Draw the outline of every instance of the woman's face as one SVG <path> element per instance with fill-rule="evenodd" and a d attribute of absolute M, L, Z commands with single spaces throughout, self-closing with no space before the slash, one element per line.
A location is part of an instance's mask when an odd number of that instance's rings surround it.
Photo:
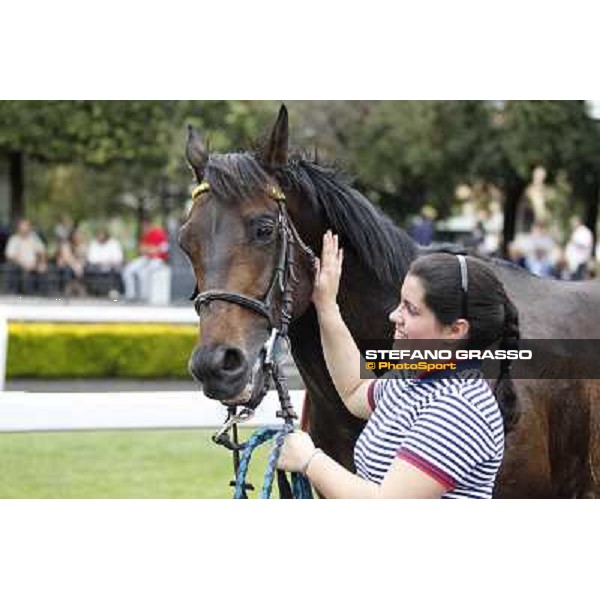
<path fill-rule="evenodd" d="M 404 281 L 401 292 L 400 304 L 389 316 L 390 321 L 395 325 L 394 339 L 455 339 L 461 337 L 463 332 L 457 330 L 454 325 L 446 326 L 439 322 L 432 311 L 427 306 L 424 299 L 425 291 L 419 278 L 409 273 Z"/>

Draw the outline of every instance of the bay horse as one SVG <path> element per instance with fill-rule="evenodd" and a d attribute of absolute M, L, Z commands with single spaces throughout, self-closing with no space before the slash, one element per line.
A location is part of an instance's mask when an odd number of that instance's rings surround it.
<path fill-rule="evenodd" d="M 277 268 L 282 200 L 299 237 L 316 255 L 320 255 L 322 235 L 328 228 L 338 234 L 346 255 L 338 299 L 342 315 L 355 340 L 393 338 L 388 316 L 398 303 L 400 287 L 413 259 L 429 249 L 420 246 L 331 168 L 303 156 L 288 154 L 288 113 L 283 105 L 267 142 L 258 150 L 224 154 L 208 154 L 198 134 L 191 129 L 185 153 L 199 185 L 199 194 L 180 231 L 179 244 L 190 259 L 195 273 L 197 290 L 224 290 L 252 298 L 262 298 L 271 289 Z M 503 498 L 558 498 L 595 497 L 600 494 L 600 481 L 596 475 L 600 462 L 600 381 L 567 379 L 559 356 L 546 367 L 555 379 L 516 380 L 518 420 L 506 438 L 505 457 L 493 496 Z M 269 336 L 270 325 L 265 316 L 240 304 L 216 299 L 202 306 L 200 338 L 189 360 L 189 370 L 203 386 L 206 395 L 226 403 L 244 403 L 263 383 L 260 379 L 261 350 Z M 330 379 L 323 356 L 316 313 L 310 302 L 313 274 L 309 253 L 298 249 L 295 259 L 294 287 L 289 329 L 291 352 L 307 389 L 309 431 L 317 446 L 347 468 L 353 470 L 353 446 L 364 424 L 345 409 Z M 600 286 L 594 282 L 568 283 L 542 279 L 499 259 L 489 262 L 518 309 L 523 339 L 600 339 Z M 271 297 L 274 314 L 281 309 L 280 293 Z M 589 360 L 600 362 L 600 341 Z"/>

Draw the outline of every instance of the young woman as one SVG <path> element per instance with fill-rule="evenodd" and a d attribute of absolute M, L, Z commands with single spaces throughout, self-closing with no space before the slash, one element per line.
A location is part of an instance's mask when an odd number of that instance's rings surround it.
<path fill-rule="evenodd" d="M 354 457 L 358 474 L 348 471 L 315 446 L 307 433 L 297 431 L 286 438 L 278 464 L 279 468 L 305 473 L 319 492 L 327 498 L 488 498 L 492 496 L 495 479 L 503 456 L 505 429 L 514 417 L 515 395 L 510 376 L 510 361 L 503 361 L 493 393 L 482 375 L 479 364 L 457 362 L 455 370 L 422 373 L 411 379 L 383 378 L 376 380 L 362 380 L 359 375 L 360 353 L 341 317 L 336 301 L 343 259 L 337 237 L 328 232 L 324 236 L 321 261 L 317 266 L 313 299 L 318 314 L 323 351 L 332 380 L 347 409 L 356 416 L 368 421 L 356 444 Z M 502 284 L 484 262 L 474 258 L 439 253 L 422 256 L 413 263 L 402 287 L 400 304 L 388 317 L 395 326 L 394 339 L 416 340 L 437 339 L 448 345 L 468 349 L 484 349 L 499 340 L 502 349 L 514 349 L 519 338 L 517 310 L 507 296 Z"/>
<path fill-rule="evenodd" d="M 61 285 L 61 289 L 68 295 L 75 295 L 82 296 L 86 294 L 83 278 L 87 248 L 78 229 L 74 227 L 65 238 L 59 239 L 55 260 L 58 268 Z"/>

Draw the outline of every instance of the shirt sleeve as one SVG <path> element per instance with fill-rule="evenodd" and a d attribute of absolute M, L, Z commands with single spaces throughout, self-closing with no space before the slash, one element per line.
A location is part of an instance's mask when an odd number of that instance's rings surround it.
<path fill-rule="evenodd" d="M 477 408 L 466 399 L 449 395 L 434 399 L 418 416 L 397 453 L 397 458 L 405 460 L 426 473 L 450 490 L 479 464 L 493 457 L 495 448 L 490 425 Z"/>
<path fill-rule="evenodd" d="M 367 389 L 367 399 L 368 405 L 371 411 L 375 411 L 376 406 L 379 402 L 383 394 L 385 384 L 389 380 L 383 379 L 374 379 L 369 385 Z"/>

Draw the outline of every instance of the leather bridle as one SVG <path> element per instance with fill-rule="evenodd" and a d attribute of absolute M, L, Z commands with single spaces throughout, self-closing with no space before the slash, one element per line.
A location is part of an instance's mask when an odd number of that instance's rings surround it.
<path fill-rule="evenodd" d="M 237 441 L 237 424 L 249 419 L 266 394 L 272 378 L 278 393 L 281 409 L 276 415 L 290 425 L 297 417 L 292 406 L 284 374 L 274 354 L 274 350 L 279 342 L 288 340 L 288 330 L 292 315 L 294 286 L 298 281 L 296 270 L 296 245 L 305 253 L 314 269 L 315 256 L 312 250 L 303 242 L 288 215 L 285 195 L 277 186 L 271 186 L 266 191 L 268 196 L 277 202 L 278 208 L 277 228 L 278 246 L 278 257 L 273 270 L 268 288 L 260 299 L 243 294 L 226 290 L 214 289 L 197 294 L 193 299 L 196 312 L 200 317 L 203 306 L 215 301 L 222 301 L 232 303 L 252 311 L 266 319 L 271 329 L 270 334 L 261 351 L 264 357 L 262 362 L 263 380 L 263 388 L 252 395 L 248 402 L 244 403 L 242 412 L 237 414 L 237 407 L 228 405 L 229 416 L 224 425 L 213 437 L 214 442 L 227 447 L 234 452 L 234 468 L 236 472 L 239 465 L 239 451 L 245 446 Z M 203 182 L 191 193 L 194 201 L 202 194 L 210 190 L 209 182 Z M 274 315 L 274 300 L 278 291 L 281 296 L 279 314 Z M 233 429 L 233 441 L 229 436 L 229 429 Z"/>

